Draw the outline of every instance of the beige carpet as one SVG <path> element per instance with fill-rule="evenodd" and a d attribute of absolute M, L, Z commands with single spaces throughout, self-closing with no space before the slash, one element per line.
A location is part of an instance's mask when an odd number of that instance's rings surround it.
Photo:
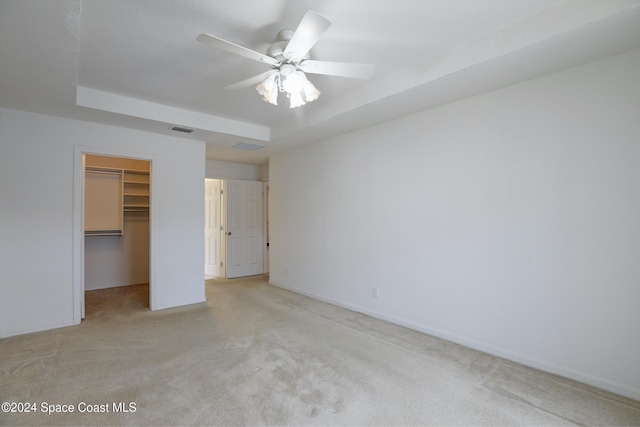
<path fill-rule="evenodd" d="M 640 402 L 569 381 L 267 285 L 265 276 L 244 279 L 206 281 L 208 303 L 157 312 L 148 311 L 147 286 L 140 286 L 87 292 L 87 319 L 79 326 L 0 340 L 0 401 L 30 403 L 35 413 L 0 413 L 1 425 L 568 425 L 640 425 Z M 42 409 L 65 409 L 50 405 L 73 405 L 74 413 L 43 414 Z M 86 409 L 109 410 L 103 413 L 90 413 Z"/>

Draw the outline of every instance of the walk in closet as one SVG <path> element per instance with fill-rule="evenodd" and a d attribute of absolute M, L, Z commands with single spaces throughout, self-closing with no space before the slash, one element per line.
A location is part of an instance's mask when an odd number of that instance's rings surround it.
<path fill-rule="evenodd" d="M 150 161 L 86 154 L 84 158 L 85 188 L 84 199 L 85 249 L 85 276 L 84 284 L 85 290 L 91 290 L 149 283 L 149 243 L 150 169 Z"/>

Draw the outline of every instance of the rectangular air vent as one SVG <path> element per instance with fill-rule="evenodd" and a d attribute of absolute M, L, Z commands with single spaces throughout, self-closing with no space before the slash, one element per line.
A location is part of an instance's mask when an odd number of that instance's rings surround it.
<path fill-rule="evenodd" d="M 177 126 L 171 126 L 171 130 L 184 133 L 191 133 L 195 130 L 193 129 Z"/>
<path fill-rule="evenodd" d="M 235 145 L 234 148 L 235 148 L 252 151 L 258 150 L 265 147 L 264 146 L 264 145 L 248 142 L 242 142 L 240 143 Z"/>

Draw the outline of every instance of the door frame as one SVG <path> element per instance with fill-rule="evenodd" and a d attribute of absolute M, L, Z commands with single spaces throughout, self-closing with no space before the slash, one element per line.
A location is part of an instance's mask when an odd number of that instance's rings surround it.
<path fill-rule="evenodd" d="M 207 192 L 207 186 L 208 182 L 213 181 L 217 181 L 219 186 L 219 191 L 217 192 L 218 212 L 219 224 L 217 232 L 218 234 L 218 246 L 217 250 L 219 259 L 217 260 L 218 264 L 217 269 L 218 269 L 218 273 L 217 277 L 224 277 L 223 264 L 222 245 L 223 247 L 222 240 L 223 236 L 222 227 L 223 222 L 222 211 L 222 202 L 223 180 L 218 178 L 205 178 L 205 192 Z M 207 238 L 207 233 L 205 228 L 205 245 L 209 246 L 208 245 Z M 205 275 L 207 275 L 207 263 L 205 259 Z M 205 227 L 206 225 L 209 218 L 205 218 Z M 205 203 L 206 206 L 207 195 L 205 194 Z M 205 211 L 206 212 L 209 207 L 205 206 Z M 205 247 L 205 256 L 208 250 Z"/>
<path fill-rule="evenodd" d="M 269 261 L 270 263 L 269 254 L 269 237 L 270 239 L 269 226 L 270 221 L 269 216 L 269 181 L 263 181 L 263 228 L 264 226 L 263 233 L 264 237 L 263 242 L 263 249 L 264 253 L 263 260 L 263 274 L 269 273 Z"/>
<path fill-rule="evenodd" d="M 80 146 L 76 144 L 74 148 L 73 217 L 73 292 L 72 317 L 74 325 L 80 324 L 84 316 L 84 264 L 85 260 L 84 247 L 84 174 L 83 155 L 88 154 L 124 158 L 150 161 L 150 190 L 149 223 L 149 293 L 150 309 L 154 310 L 156 306 L 153 289 L 155 266 L 155 252 L 154 248 L 155 236 L 154 225 L 155 211 L 156 175 L 155 158 L 151 154 L 99 147 Z"/>
<path fill-rule="evenodd" d="M 226 267 L 227 263 L 226 256 L 227 255 L 226 248 L 226 223 L 227 219 L 226 214 L 226 196 L 225 196 L 227 185 L 227 179 L 220 179 L 221 188 L 220 201 L 220 217 L 221 221 L 220 242 L 220 259 L 221 263 L 220 270 L 220 277 L 226 278 Z"/>
<path fill-rule="evenodd" d="M 227 245 L 226 238 L 227 211 L 226 206 L 226 193 L 227 181 L 232 178 L 217 178 L 205 177 L 205 182 L 208 180 L 219 180 L 221 191 L 219 195 L 220 217 L 222 228 L 220 231 L 219 247 L 220 259 L 220 278 L 226 278 L 226 249 Z M 268 229 L 269 225 L 268 220 L 268 209 L 269 181 L 259 181 L 263 183 L 263 258 L 263 274 L 269 273 L 269 248 L 267 244 Z"/>

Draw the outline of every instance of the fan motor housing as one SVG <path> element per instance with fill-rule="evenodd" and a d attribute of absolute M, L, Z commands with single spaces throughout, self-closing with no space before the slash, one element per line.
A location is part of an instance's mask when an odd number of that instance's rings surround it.
<path fill-rule="evenodd" d="M 288 29 L 284 29 L 279 32 L 277 36 L 277 41 L 271 44 L 267 49 L 266 53 L 267 55 L 280 61 L 287 61 L 289 58 L 284 57 L 284 51 L 294 32 Z M 307 54 L 299 61 L 310 59 L 310 55 L 307 51 Z"/>

